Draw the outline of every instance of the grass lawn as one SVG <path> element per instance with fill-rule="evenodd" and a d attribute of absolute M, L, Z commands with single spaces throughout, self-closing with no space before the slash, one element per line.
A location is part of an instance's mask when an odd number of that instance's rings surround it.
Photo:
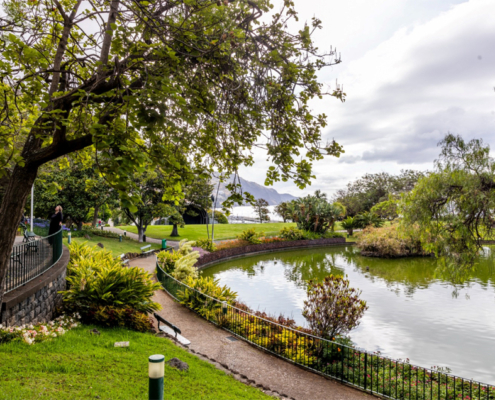
<path fill-rule="evenodd" d="M 296 227 L 296 223 L 267 223 L 265 224 L 215 224 L 215 240 L 228 239 L 232 239 L 234 238 L 243 231 L 254 227 L 257 231 L 262 231 L 268 236 L 275 236 L 282 228 L 291 226 Z M 180 237 L 169 237 L 172 230 L 172 225 L 153 225 L 147 227 L 146 234 L 149 237 L 158 239 L 181 240 L 185 238 L 190 240 L 207 239 L 206 225 L 187 225 L 183 228 L 178 228 Z M 137 233 L 137 228 L 134 226 L 121 226 L 117 228 L 132 232 Z M 210 234 L 211 236 L 211 225 L 209 225 Z"/>
<path fill-rule="evenodd" d="M 90 240 L 83 237 L 72 238 L 72 242 L 82 243 L 86 242 L 90 246 L 96 246 L 97 250 L 103 250 L 99 247 L 95 245 L 98 243 L 104 244 L 104 249 L 109 250 L 117 257 L 124 253 L 130 252 L 139 253 L 141 252 L 140 248 L 146 245 L 150 244 L 152 249 L 158 249 L 162 247 L 158 244 L 148 243 L 139 243 L 135 241 L 131 240 L 124 240 L 121 242 L 116 238 L 107 238 L 99 236 L 93 235 Z M 68 245 L 68 239 L 64 237 L 63 242 L 66 245 Z"/>
<path fill-rule="evenodd" d="M 41 399 L 80 399 L 125 400 L 148 399 L 148 356 L 155 354 L 163 354 L 166 360 L 176 357 L 189 364 L 189 371 L 181 372 L 165 365 L 165 391 L 164 398 L 168 400 L 209 399 L 215 400 L 230 399 L 267 399 L 271 398 L 257 389 L 243 384 L 206 362 L 178 347 L 167 339 L 160 338 L 148 333 L 140 333 L 122 329 L 97 328 L 101 333 L 100 337 L 92 335 L 88 332 L 94 326 L 82 326 L 68 332 L 62 337 L 30 346 L 21 342 L 12 342 L 0 345 L 0 399 L 10 400 Z M 118 341 L 130 341 L 129 348 L 115 348 L 114 343 Z"/>

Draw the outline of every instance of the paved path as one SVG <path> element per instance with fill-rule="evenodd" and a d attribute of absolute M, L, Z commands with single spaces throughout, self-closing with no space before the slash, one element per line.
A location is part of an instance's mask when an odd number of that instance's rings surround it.
<path fill-rule="evenodd" d="M 373 397 L 334 381 L 304 370 L 278 358 L 255 348 L 241 340 L 233 342 L 225 338 L 232 335 L 225 331 L 204 320 L 191 311 L 176 302 L 161 289 L 155 293 L 154 300 L 161 304 L 163 308 L 159 314 L 180 328 L 183 336 L 191 341 L 190 350 L 228 368 L 234 376 L 245 383 L 260 387 L 266 393 L 285 398 L 300 400 L 341 400 L 346 399 L 355 400 L 372 399 Z M 131 260 L 130 264 L 154 273 L 155 269 L 155 256 Z"/>
<path fill-rule="evenodd" d="M 112 227 L 104 227 L 104 231 L 105 230 L 119 234 L 124 234 L 124 230 L 118 228 Z M 179 243 L 180 242 L 176 241 L 167 240 L 167 247 L 178 248 L 179 244 Z M 161 244 L 162 243 L 160 239 L 158 239 L 147 237 L 146 240 L 147 243 L 152 243 Z M 132 239 L 136 241 L 138 241 L 138 235 L 134 233 L 127 231 L 126 235 Z"/>

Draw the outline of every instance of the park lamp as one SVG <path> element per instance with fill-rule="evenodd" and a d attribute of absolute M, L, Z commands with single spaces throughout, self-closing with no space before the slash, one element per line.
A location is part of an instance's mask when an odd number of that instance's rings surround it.
<path fill-rule="evenodd" d="M 227 313 L 228 308 L 227 307 L 227 303 L 228 302 L 224 301 L 222 303 L 222 311 L 225 316 Z"/>
<path fill-rule="evenodd" d="M 149 356 L 149 400 L 164 400 L 164 356 L 158 354 L 156 355 Z"/>
<path fill-rule="evenodd" d="M 71 233 L 69 230 L 68 235 L 68 244 L 71 244 Z"/>

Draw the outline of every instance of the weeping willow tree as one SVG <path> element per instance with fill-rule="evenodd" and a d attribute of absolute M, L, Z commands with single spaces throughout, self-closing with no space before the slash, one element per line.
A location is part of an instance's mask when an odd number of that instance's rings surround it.
<path fill-rule="evenodd" d="M 490 156 L 490 149 L 480 138 L 466 142 L 462 137 L 449 134 L 439 144 L 442 148 L 439 159 L 435 161 L 435 171 L 426 177 L 420 179 L 412 191 L 402 196 L 398 212 L 402 216 L 401 225 L 404 230 L 419 228 L 421 242 L 424 249 L 435 254 L 445 270 L 449 271 L 452 278 L 459 281 L 474 268 L 484 240 L 493 238 L 495 203 L 495 162 Z"/>

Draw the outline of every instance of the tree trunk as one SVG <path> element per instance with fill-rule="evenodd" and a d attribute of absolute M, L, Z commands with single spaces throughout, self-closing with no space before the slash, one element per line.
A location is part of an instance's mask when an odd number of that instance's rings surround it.
<path fill-rule="evenodd" d="M 93 218 L 92 227 L 95 228 L 96 226 L 97 221 L 98 217 L 99 210 L 99 206 L 95 206 L 94 209 L 94 214 Z"/>
<path fill-rule="evenodd" d="M 170 236 L 173 237 L 178 237 L 179 235 L 178 228 L 178 224 L 173 224 L 173 228 L 172 232 Z"/>
<path fill-rule="evenodd" d="M 137 226 L 138 234 L 138 242 L 141 243 L 142 243 L 144 238 L 143 237 L 145 233 L 145 229 L 141 226 Z"/>
<path fill-rule="evenodd" d="M 38 167 L 29 166 L 23 167 L 16 166 L 13 171 L 7 184 L 0 208 L 0 308 L 2 303 L 4 291 L 4 281 L 9 264 L 10 256 L 15 239 L 17 229 L 20 222 L 26 201 L 37 174 Z"/>
<path fill-rule="evenodd" d="M 81 221 L 77 222 L 77 230 L 80 231 L 82 230 L 82 227 L 83 223 L 84 222 Z"/>

